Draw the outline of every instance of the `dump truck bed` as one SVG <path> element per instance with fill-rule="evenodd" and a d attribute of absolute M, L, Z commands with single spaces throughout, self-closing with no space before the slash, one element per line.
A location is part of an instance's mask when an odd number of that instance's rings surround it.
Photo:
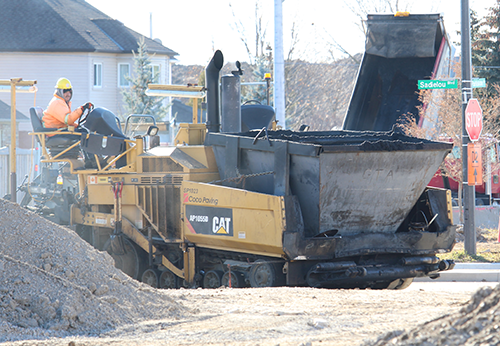
<path fill-rule="evenodd" d="M 359 69 L 357 78 L 343 126 L 344 130 L 360 130 L 389 131 L 399 120 L 409 116 L 414 118 L 421 126 L 424 121 L 419 114 L 418 107 L 422 105 L 419 99 L 417 81 L 426 79 L 445 78 L 453 74 L 452 67 L 453 52 L 447 38 L 441 15 L 436 14 L 412 15 L 406 17 L 396 17 L 392 15 L 369 15 L 367 19 L 367 33 L 365 52 Z M 429 113 L 425 116 L 430 118 L 436 115 Z"/>

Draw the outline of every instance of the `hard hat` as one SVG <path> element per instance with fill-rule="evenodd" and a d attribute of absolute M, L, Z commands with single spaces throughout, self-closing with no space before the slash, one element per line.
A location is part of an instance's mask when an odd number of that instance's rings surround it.
<path fill-rule="evenodd" d="M 57 82 L 55 88 L 60 89 L 72 89 L 71 82 L 66 78 L 59 78 Z"/>

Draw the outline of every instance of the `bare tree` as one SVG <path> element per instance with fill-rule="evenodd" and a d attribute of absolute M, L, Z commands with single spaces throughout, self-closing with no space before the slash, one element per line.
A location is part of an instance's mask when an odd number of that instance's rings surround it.
<path fill-rule="evenodd" d="M 255 23 L 255 51 L 252 51 L 251 44 L 248 40 L 250 36 L 247 33 L 245 25 L 241 22 L 240 16 L 237 16 L 230 2 L 229 6 L 231 7 L 232 14 L 235 21 L 232 26 L 235 31 L 239 34 L 240 39 L 244 46 L 248 55 L 250 63 L 254 63 L 256 58 L 264 55 L 264 49 L 271 44 L 266 40 L 267 26 L 263 21 L 263 12 L 261 8 L 260 0 L 255 1 L 254 21 Z"/>
<path fill-rule="evenodd" d="M 413 4 L 417 1 L 413 0 L 344 0 L 345 6 L 358 18 L 358 22 L 356 24 L 362 32 L 366 34 L 366 30 L 365 21 L 368 14 L 383 13 L 395 13 L 399 11 L 411 11 Z M 434 5 L 428 11 L 433 12 Z"/>
<path fill-rule="evenodd" d="M 461 158 L 462 148 L 462 100 L 459 88 L 439 91 L 421 90 L 419 97 L 422 104 L 419 108 L 419 117 L 425 117 L 427 124 L 421 127 L 413 116 L 408 115 L 400 119 L 398 126 L 406 133 L 415 137 L 446 141 L 453 143 L 453 149 L 441 166 L 441 171 L 446 176 L 458 182 L 459 186 L 458 192 L 459 204 L 461 206 L 462 176 L 463 171 Z M 489 94 L 483 94 L 478 97 L 483 109 L 483 134 L 479 140 L 481 144 L 483 158 L 491 158 L 491 151 L 494 150 L 500 138 L 500 132 L 495 119 L 500 110 L 500 99 Z M 488 165 L 490 165 L 490 171 L 500 170 L 500 163 L 498 158 L 494 161 L 483 159 L 483 182 L 488 178 Z M 432 104 L 437 111 L 437 117 L 433 120 L 428 116 L 427 112 Z M 456 66 L 454 70 L 460 78 L 460 66 Z M 493 88 L 500 92 L 500 86 L 494 84 Z"/>
<path fill-rule="evenodd" d="M 339 44 L 331 34 L 325 31 L 325 34 L 326 38 L 324 42 L 325 46 L 329 49 L 328 50 L 330 57 L 334 62 L 335 58 L 335 51 L 339 51 L 347 56 L 355 63 L 359 65 L 361 62 L 358 55 L 358 57 L 357 57 L 346 50 L 343 46 Z"/>
<path fill-rule="evenodd" d="M 285 69 L 286 75 L 286 102 L 287 128 L 298 130 L 302 124 L 310 126 L 310 130 L 328 130 L 341 127 L 348 105 L 351 93 L 354 86 L 355 78 L 359 64 L 348 58 L 329 63 L 311 63 L 300 60 L 287 61 Z"/>
<path fill-rule="evenodd" d="M 299 36 L 299 29 L 294 21 L 290 34 L 291 42 L 285 63 L 285 86 L 286 94 L 285 98 L 286 127 L 297 130 L 303 124 L 309 125 L 311 130 L 327 130 L 340 127 L 346 112 L 351 92 L 354 85 L 355 77 L 359 64 L 360 56 L 349 55 L 349 59 L 336 60 L 333 56 L 329 63 L 311 63 L 300 58 L 301 54 L 298 50 Z M 250 64 L 245 70 L 242 82 L 263 82 L 264 72 L 273 72 L 273 54 L 271 46 L 266 37 L 266 30 L 259 0 L 255 4 L 254 22 L 255 30 L 255 51 L 250 48 L 253 44 L 248 33 L 239 16 L 233 11 L 234 23 L 233 27 L 239 35 L 249 56 Z M 242 88 L 242 101 L 253 99 L 262 100 L 264 96 L 264 88 L 255 86 Z M 335 49 L 335 40 L 330 36 L 327 42 L 333 42 L 330 46 Z"/>

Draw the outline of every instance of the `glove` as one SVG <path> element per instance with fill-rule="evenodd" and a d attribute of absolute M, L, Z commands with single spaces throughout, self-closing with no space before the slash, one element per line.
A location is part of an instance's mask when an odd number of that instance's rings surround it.
<path fill-rule="evenodd" d="M 90 110 L 94 108 L 93 104 L 89 102 L 87 102 L 87 103 L 80 107 L 82 111 L 82 113 L 86 110 Z"/>

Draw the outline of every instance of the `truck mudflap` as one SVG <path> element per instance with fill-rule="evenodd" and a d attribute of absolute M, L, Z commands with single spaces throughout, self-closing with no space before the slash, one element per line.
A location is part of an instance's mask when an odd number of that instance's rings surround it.
<path fill-rule="evenodd" d="M 432 278 L 438 278 L 440 271 L 451 270 L 455 265 L 453 260 L 441 260 L 434 256 L 424 256 L 420 257 L 404 257 L 399 260 L 399 263 L 391 265 L 357 265 L 354 261 L 332 262 L 322 262 L 312 266 L 308 272 L 306 278 L 307 284 L 312 287 L 374 287 L 385 284 L 388 286 L 393 282 L 397 280 L 428 276 Z"/>

